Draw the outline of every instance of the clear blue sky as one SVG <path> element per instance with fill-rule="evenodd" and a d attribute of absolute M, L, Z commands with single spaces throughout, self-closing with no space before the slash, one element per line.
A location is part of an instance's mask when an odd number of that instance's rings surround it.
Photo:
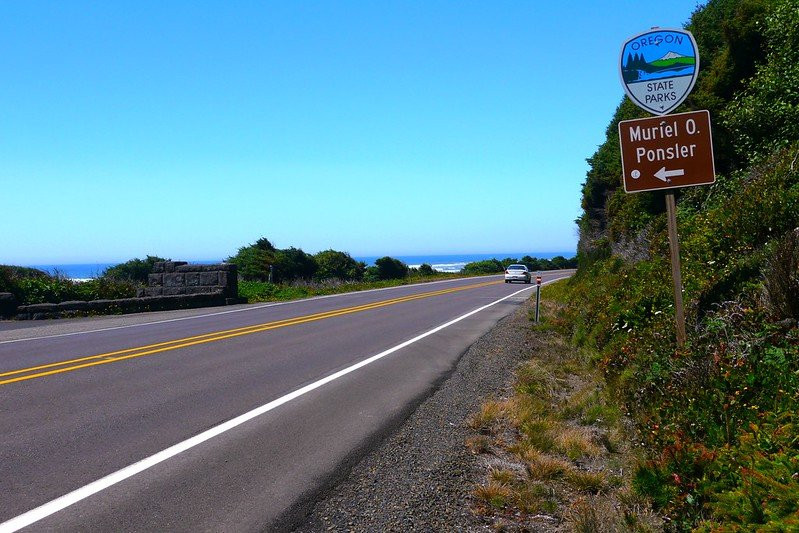
<path fill-rule="evenodd" d="M 21 264 L 111 262 L 152 254 L 187 260 L 221 258 L 264 235 L 279 247 L 297 246 L 311 252 L 333 247 L 356 255 L 575 251 L 581 188 L 587 166 L 623 93 L 617 74 L 618 49 L 626 38 L 652 26 L 682 27 L 696 6 L 696 1 L 553 2 L 385 1 L 341 2 L 93 2 L 6 0 L 0 4 L 0 263 Z"/>

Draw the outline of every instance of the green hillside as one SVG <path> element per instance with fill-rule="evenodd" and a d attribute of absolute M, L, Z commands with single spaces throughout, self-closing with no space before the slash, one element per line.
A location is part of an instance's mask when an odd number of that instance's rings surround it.
<path fill-rule="evenodd" d="M 693 93 L 676 112 L 706 109 L 712 114 L 717 184 L 676 191 L 688 335 L 687 347 L 679 350 L 675 343 L 673 299 L 663 193 L 626 194 L 622 188 L 617 122 L 647 115 L 625 98 L 619 105 L 606 131 L 606 140 L 588 160 L 590 166 L 583 187 L 577 274 L 568 284 L 570 303 L 563 321 L 577 346 L 592 357 L 624 411 L 633 419 L 645 458 L 636 470 L 634 486 L 639 494 L 649 497 L 672 531 L 799 531 L 799 228 L 799 0 L 712 0 L 692 13 L 687 27 L 697 39 L 702 66 Z"/>
<path fill-rule="evenodd" d="M 666 68 L 671 67 L 677 65 L 695 65 L 695 58 L 691 57 L 680 57 L 678 58 L 674 58 L 662 60 L 657 60 L 649 63 L 649 65 L 661 68 Z"/>

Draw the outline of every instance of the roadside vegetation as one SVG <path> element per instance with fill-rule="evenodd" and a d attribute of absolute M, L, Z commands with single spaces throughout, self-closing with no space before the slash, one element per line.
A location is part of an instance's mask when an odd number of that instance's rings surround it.
<path fill-rule="evenodd" d="M 519 259 L 515 258 L 491 259 L 468 263 L 462 270 L 462 273 L 469 275 L 477 275 L 497 273 L 503 272 L 510 264 L 523 264 L 527 266 L 529 270 L 534 271 L 565 269 L 572 269 L 577 268 L 577 256 L 567 260 L 564 256 L 556 256 L 551 259 L 538 258 L 527 255 Z"/>
<path fill-rule="evenodd" d="M 299 280 L 289 283 L 278 284 L 259 281 L 239 281 L 239 295 L 249 302 L 282 301 L 317 296 L 359 291 L 433 281 L 463 277 L 458 274 L 439 273 L 429 274 L 422 273 L 420 269 L 410 269 L 409 274 L 402 278 L 368 281 L 344 281 L 336 279 L 329 279 L 317 282 L 313 281 Z"/>
<path fill-rule="evenodd" d="M 544 291 L 547 321 L 542 328 L 542 345 L 531 347 L 531 361 L 519 369 L 512 394 L 483 406 L 471 422 L 477 433 L 467 444 L 486 459 L 486 478 L 474 491 L 476 510 L 495 519 L 498 527 L 519 528 L 540 514 L 536 527 L 543 530 L 604 531 L 662 529 L 666 531 L 799 531 L 799 89 L 799 0 L 711 0 L 693 13 L 688 26 L 698 41 L 702 66 L 696 88 L 679 111 L 710 109 L 713 122 L 717 182 L 713 186 L 679 190 L 677 208 L 688 335 L 684 349 L 676 345 L 672 288 L 663 193 L 625 194 L 622 188 L 617 123 L 644 115 L 625 98 L 607 128 L 605 141 L 591 158 L 583 189 L 577 275 Z"/>
<path fill-rule="evenodd" d="M 400 260 L 387 256 L 379 258 L 370 266 L 354 259 L 348 253 L 332 250 L 328 250 L 312 255 L 295 248 L 277 249 L 267 239 L 263 238 L 250 245 L 240 248 L 235 256 L 227 260 L 238 265 L 240 274 L 239 291 L 240 296 L 250 302 L 285 300 L 363 290 L 461 277 L 502 273 L 507 265 L 520 262 L 526 264 L 532 269 L 576 268 L 577 258 L 568 259 L 558 256 L 550 260 L 524 256 L 521 260 L 513 258 L 497 259 L 469 263 L 458 273 L 444 273 L 436 271 L 430 264 L 423 264 L 416 268 L 411 268 Z M 272 279 L 269 283 L 270 267 Z"/>
<path fill-rule="evenodd" d="M 675 343 L 673 299 L 662 193 L 625 194 L 621 186 L 617 122 L 643 115 L 627 99 L 617 108 L 604 142 L 589 160 L 590 168 L 583 189 L 578 274 L 563 284 L 564 301 L 559 328 L 571 338 L 572 350 L 583 355 L 601 379 L 603 395 L 620 413 L 629 413 L 645 455 L 635 465 L 631 487 L 636 498 L 646 498 L 661 517 L 666 531 L 799 531 L 799 239 L 799 0 L 711 0 L 693 14 L 688 25 L 698 42 L 703 67 L 693 93 L 679 111 L 710 109 L 713 122 L 717 180 L 715 186 L 678 190 L 678 217 L 689 342 L 681 350 Z"/>
<path fill-rule="evenodd" d="M 297 248 L 277 249 L 267 238 L 261 238 L 254 243 L 240 248 L 228 261 L 237 265 L 239 270 L 239 296 L 250 302 L 277 301 L 348 292 L 458 277 L 458 274 L 445 274 L 435 271 L 431 265 L 423 264 L 416 268 L 410 268 L 400 260 L 387 256 L 377 259 L 372 267 L 356 260 L 347 253 L 330 249 L 311 255 Z"/>
<path fill-rule="evenodd" d="M 239 274 L 239 296 L 249 302 L 280 301 L 461 277 L 501 273 L 507 265 L 522 262 L 533 270 L 544 270 L 576 267 L 577 258 L 568 259 L 558 256 L 550 260 L 526 256 L 521 259 L 507 258 L 469 263 L 458 273 L 446 273 L 437 271 L 428 263 L 411 268 L 399 259 L 388 256 L 378 258 L 372 266 L 356 260 L 347 253 L 330 249 L 311 255 L 296 247 L 278 249 L 265 237 L 241 248 L 226 261 L 237 265 Z M 142 259 L 136 258 L 108 268 L 98 277 L 87 281 L 72 280 L 58 272 L 50 273 L 32 268 L 0 265 L 0 292 L 12 293 L 19 305 L 43 303 L 58 303 L 66 301 L 126 298 L 135 296 L 137 289 L 146 285 L 148 276 L 152 272 L 154 263 L 169 259 L 149 255 Z"/>
<path fill-rule="evenodd" d="M 51 274 L 40 270 L 23 267 L 0 265 L 0 292 L 12 293 L 18 304 L 23 305 L 42 303 L 58 303 L 66 301 L 126 298 L 135 296 L 138 284 L 135 280 L 124 278 L 118 278 L 103 276 L 87 281 L 75 281 L 57 273 Z"/>
<path fill-rule="evenodd" d="M 630 437 L 630 421 L 611 395 L 589 352 L 574 349 L 562 316 L 566 293 L 564 281 L 542 289 L 542 322 L 532 326 L 536 331 L 528 360 L 519 366 L 512 384 L 502 395 L 485 403 L 467 422 L 475 433 L 466 442 L 467 447 L 476 455 L 484 473 L 483 479 L 473 489 L 474 511 L 497 530 L 574 531 L 659 531 L 662 520 L 651 510 L 646 497 L 633 489 L 631 472 L 644 456 Z"/>

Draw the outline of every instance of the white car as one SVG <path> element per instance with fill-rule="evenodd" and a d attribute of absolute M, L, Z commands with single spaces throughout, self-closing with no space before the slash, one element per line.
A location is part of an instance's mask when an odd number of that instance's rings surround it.
<path fill-rule="evenodd" d="M 522 281 L 527 284 L 531 283 L 531 274 L 527 266 L 520 264 L 513 264 L 506 267 L 504 278 L 506 283 L 510 283 L 514 281 Z"/>

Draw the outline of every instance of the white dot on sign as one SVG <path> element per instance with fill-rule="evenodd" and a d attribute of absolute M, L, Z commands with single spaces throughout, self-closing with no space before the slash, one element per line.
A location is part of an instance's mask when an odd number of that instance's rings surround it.
<path fill-rule="evenodd" d="M 638 179 L 639 178 L 641 174 L 639 170 L 633 170 L 631 173 L 631 177 L 634 179 Z"/>

